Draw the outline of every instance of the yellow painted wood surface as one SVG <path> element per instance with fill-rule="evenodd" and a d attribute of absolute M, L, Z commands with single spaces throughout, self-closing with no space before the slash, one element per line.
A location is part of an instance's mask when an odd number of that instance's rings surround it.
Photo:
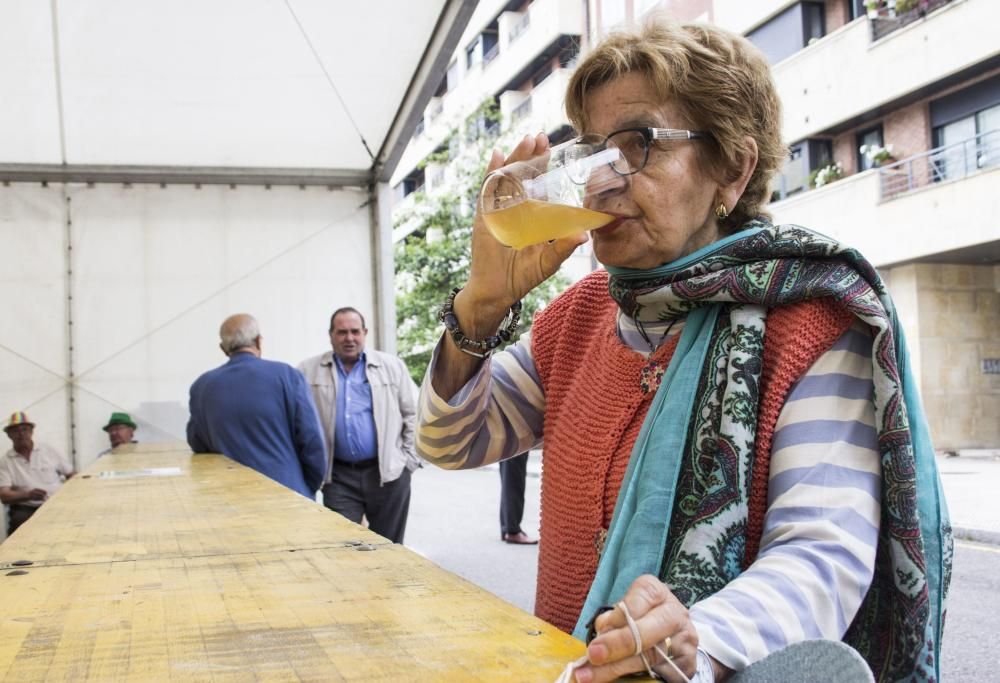
<path fill-rule="evenodd" d="M 466 581 L 220 455 L 192 455 L 179 447 L 145 446 L 101 458 L 43 505 L 33 518 L 0 547 L 0 676 L 3 680 L 380 681 L 554 681 L 566 663 L 583 654 L 582 643 Z M 175 476 L 127 476 L 147 468 L 181 468 Z M 31 560 L 31 566 L 14 566 L 17 560 Z"/>

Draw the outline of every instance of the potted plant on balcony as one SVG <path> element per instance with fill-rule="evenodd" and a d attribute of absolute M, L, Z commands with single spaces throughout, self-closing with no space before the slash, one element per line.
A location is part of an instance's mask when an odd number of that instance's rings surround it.
<path fill-rule="evenodd" d="M 867 157 L 875 167 L 878 167 L 895 161 L 892 152 L 893 148 L 891 144 L 884 146 L 873 144 L 868 145 L 863 145 L 859 147 L 859 153 Z"/>
<path fill-rule="evenodd" d="M 866 0 L 865 5 L 869 19 L 876 19 L 885 17 L 894 18 L 899 14 L 910 9 L 916 5 L 918 0 Z"/>
<path fill-rule="evenodd" d="M 843 177 L 844 171 L 840 163 L 836 162 L 815 170 L 810 174 L 809 181 L 811 186 L 818 189 Z"/>

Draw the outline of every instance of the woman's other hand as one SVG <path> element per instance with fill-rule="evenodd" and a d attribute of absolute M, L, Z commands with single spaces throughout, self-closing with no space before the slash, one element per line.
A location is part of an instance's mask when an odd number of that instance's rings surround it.
<path fill-rule="evenodd" d="M 684 681 L 654 648 L 658 648 L 669 654 L 674 664 L 689 678 L 694 675 L 697 668 L 698 635 L 686 609 L 660 580 L 651 575 L 642 575 L 634 581 L 622 599 L 634 621 L 641 637 L 642 649 L 649 663 L 662 678 L 673 683 Z M 643 661 L 636 653 L 635 639 L 625 615 L 619 606 L 597 617 L 595 625 L 598 635 L 588 646 L 587 654 L 590 663 L 578 668 L 574 674 L 578 683 L 598 683 L 615 680 L 627 674 L 647 671 Z M 670 638 L 668 652 L 664 647 L 664 640 Z"/>

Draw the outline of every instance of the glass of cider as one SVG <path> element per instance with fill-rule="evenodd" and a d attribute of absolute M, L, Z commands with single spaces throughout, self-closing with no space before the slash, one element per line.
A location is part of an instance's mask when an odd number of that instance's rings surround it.
<path fill-rule="evenodd" d="M 622 176 L 613 170 L 612 165 L 621 158 L 620 149 L 604 144 L 603 138 L 592 141 L 585 138 L 576 138 L 548 150 L 536 158 L 510 163 L 490 173 L 485 179 L 480 193 L 479 208 L 486 225 L 494 236 L 503 244 L 518 249 L 602 227 L 613 220 L 614 216 L 587 207 L 590 198 L 610 187 L 622 185 Z"/>

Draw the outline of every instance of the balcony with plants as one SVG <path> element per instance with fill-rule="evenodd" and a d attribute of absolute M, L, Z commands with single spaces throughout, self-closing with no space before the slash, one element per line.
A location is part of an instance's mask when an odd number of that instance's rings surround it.
<path fill-rule="evenodd" d="M 961 180 L 971 175 L 1000 168 L 1000 129 L 995 129 L 955 143 L 937 148 L 896 161 L 889 156 L 878 166 L 879 196 L 881 201 L 897 199 L 909 193 L 926 189 L 940 183 Z"/>
<path fill-rule="evenodd" d="M 924 18 L 918 21 L 921 9 L 919 4 L 900 13 L 897 8 L 912 0 L 896 0 L 894 16 L 875 19 L 857 19 L 828 34 L 791 56 L 774 65 L 773 73 L 784 108 L 784 134 L 788 140 L 801 140 L 819 135 L 879 106 L 887 106 L 920 90 L 932 88 L 955 75 L 996 59 L 997 49 L 996 32 L 986 27 L 1000 25 L 1000 3 L 995 0 L 929 0 Z M 871 25 L 891 24 L 895 29 L 872 42 Z M 969 30 L 980 26 L 984 30 Z"/>
<path fill-rule="evenodd" d="M 929 13 L 955 0 L 866 0 L 865 6 L 868 16 L 872 41 L 876 41 L 914 22 L 924 18 Z"/>
<path fill-rule="evenodd" d="M 1000 128 L 897 160 L 890 146 L 871 146 L 863 152 L 875 163 L 872 169 L 848 175 L 835 160 L 806 176 L 805 169 L 786 166 L 784 175 L 800 185 L 799 192 L 777 193 L 768 207 L 776 222 L 804 225 L 861 249 L 876 266 L 888 265 L 949 251 L 996 239 L 996 216 L 1000 214 L 1000 194 L 996 190 L 1000 177 Z"/>

